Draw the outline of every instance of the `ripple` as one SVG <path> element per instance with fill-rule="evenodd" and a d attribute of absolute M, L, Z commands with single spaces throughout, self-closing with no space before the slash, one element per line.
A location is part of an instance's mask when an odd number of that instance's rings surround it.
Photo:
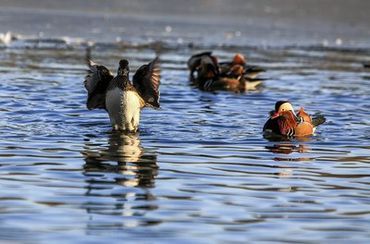
<path fill-rule="evenodd" d="M 188 240 L 196 242 L 209 242 L 209 237 L 218 242 L 228 241 L 243 242 L 246 236 L 253 241 L 325 242 L 337 239 L 363 241 L 368 237 L 370 205 L 369 190 L 370 171 L 369 128 L 369 95 L 368 76 L 359 65 L 367 56 L 366 50 L 307 47 L 291 47 L 262 49 L 251 47 L 219 47 L 215 52 L 224 60 L 230 58 L 236 50 L 248 54 L 250 61 L 267 68 L 265 85 L 258 91 L 239 94 L 227 92 L 208 93 L 200 91 L 189 85 L 186 61 L 191 54 L 210 47 L 181 48 L 168 46 L 164 43 L 136 46 L 113 44 L 96 44 L 92 52 L 93 58 L 109 67 L 114 73 L 120 57 L 128 58 L 134 69 L 159 54 L 162 67 L 161 110 L 143 110 L 140 134 L 123 135 L 110 132 L 109 119 L 104 111 L 88 111 L 85 107 L 86 94 L 83 88 L 85 44 L 73 44 L 45 39 L 42 44 L 29 43 L 0 50 L 0 105 L 0 129 L 2 136 L 0 143 L 0 238 L 12 241 L 41 240 L 78 239 L 84 242 L 102 240 L 119 241 L 123 238 L 150 241 L 154 238 L 165 241 Z M 276 100 L 291 99 L 296 107 L 303 106 L 310 112 L 321 112 L 328 120 L 311 139 L 284 141 L 264 139 L 261 132 L 263 125 Z"/>

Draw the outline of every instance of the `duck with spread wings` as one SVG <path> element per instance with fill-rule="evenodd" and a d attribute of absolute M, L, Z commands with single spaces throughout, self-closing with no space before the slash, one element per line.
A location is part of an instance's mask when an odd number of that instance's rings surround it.
<path fill-rule="evenodd" d="M 136 132 L 139 126 L 141 109 L 145 107 L 160 108 L 159 99 L 160 71 L 158 58 L 155 59 L 147 64 L 140 67 L 135 73 L 131 82 L 129 78 L 129 62 L 125 59 L 120 60 L 118 69 L 115 77 L 105 66 L 97 64 L 90 60 L 88 60 L 89 69 L 84 82 L 85 87 L 88 93 L 87 104 L 87 109 L 104 109 L 108 112 L 113 130 L 117 130 L 129 132 Z"/>

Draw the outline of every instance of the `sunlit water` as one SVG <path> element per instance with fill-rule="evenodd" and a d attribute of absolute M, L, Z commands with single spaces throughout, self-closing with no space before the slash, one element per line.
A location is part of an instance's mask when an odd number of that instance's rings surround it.
<path fill-rule="evenodd" d="M 160 110 L 144 109 L 139 134 L 133 135 L 111 134 L 108 116 L 104 111 L 88 111 L 85 106 L 86 96 L 83 83 L 85 73 L 84 48 L 6 48 L 0 49 L 0 239 L 52 243 L 105 241 L 182 241 L 195 242 L 296 241 L 308 242 L 338 240 L 367 241 L 370 237 L 370 111 L 370 72 L 362 67 L 362 62 L 368 60 L 369 52 L 365 50 L 318 48 L 212 48 L 221 59 L 229 59 L 237 51 L 247 54 L 251 62 L 266 67 L 264 87 L 257 91 L 240 94 L 229 92 L 206 93 L 189 86 L 186 62 L 190 54 L 207 49 L 182 47 L 178 48 L 127 48 L 101 45 L 93 49 L 92 55 L 95 60 L 110 67 L 114 73 L 120 57 L 130 59 L 131 70 L 159 55 L 162 69 Z M 296 107 L 303 106 L 311 113 L 320 112 L 326 116 L 328 122 L 319 128 L 316 135 L 309 139 L 289 142 L 269 141 L 263 138 L 261 129 L 275 101 L 289 98 Z"/>

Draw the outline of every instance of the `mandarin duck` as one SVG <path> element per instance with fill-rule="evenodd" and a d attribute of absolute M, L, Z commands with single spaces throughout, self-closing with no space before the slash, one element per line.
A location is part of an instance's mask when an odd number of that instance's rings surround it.
<path fill-rule="evenodd" d="M 89 69 L 84 81 L 84 85 L 88 93 L 87 103 L 86 104 L 88 109 L 105 109 L 108 113 L 113 130 L 132 132 L 136 132 L 139 126 L 141 109 L 145 107 L 160 108 L 159 99 L 160 71 L 158 58 L 147 64 L 141 66 L 134 75 L 131 82 L 129 78 L 129 62 L 125 59 L 120 60 L 118 69 L 115 77 L 105 66 L 97 64 L 88 59 L 88 65 Z"/>
<path fill-rule="evenodd" d="M 265 69 L 262 68 L 258 66 L 253 65 L 249 65 L 248 66 L 246 57 L 242 54 L 238 53 L 232 58 L 234 59 L 230 62 L 223 62 L 219 63 L 220 67 L 220 71 L 221 75 L 227 75 L 225 76 L 231 75 L 234 70 L 239 70 L 243 74 L 245 78 L 247 78 L 251 80 L 255 79 L 260 73 L 265 72 Z"/>
<path fill-rule="evenodd" d="M 257 86 L 261 84 L 261 79 L 255 79 L 258 73 L 262 72 L 264 70 L 255 66 L 246 65 L 245 57 L 241 54 L 236 54 L 231 62 L 225 62 L 219 63 L 217 57 L 213 56 L 211 52 L 204 52 L 192 56 L 188 61 L 188 67 L 190 71 L 190 80 L 201 89 L 207 91 L 222 90 L 243 91 L 256 89 Z"/>
<path fill-rule="evenodd" d="M 302 137 L 312 135 L 314 134 L 316 127 L 324 123 L 326 120 L 324 116 L 318 114 L 314 116 L 311 116 L 305 112 L 302 107 L 296 114 L 292 106 L 289 101 L 278 101 L 275 105 L 275 110 L 270 113 L 270 117 L 263 127 L 263 131 L 268 134 L 278 135 L 290 137 Z"/>

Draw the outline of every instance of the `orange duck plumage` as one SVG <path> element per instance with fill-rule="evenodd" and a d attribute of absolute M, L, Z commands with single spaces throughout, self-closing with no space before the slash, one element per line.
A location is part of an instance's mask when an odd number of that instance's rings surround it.
<path fill-rule="evenodd" d="M 293 137 L 301 137 L 313 135 L 317 126 L 325 122 L 327 120 L 321 115 L 317 115 L 313 117 L 306 113 L 302 107 L 296 114 L 291 104 L 287 101 L 278 101 L 275 105 L 275 109 L 268 120 L 265 124 L 263 130 L 265 133 L 284 136 Z"/>

